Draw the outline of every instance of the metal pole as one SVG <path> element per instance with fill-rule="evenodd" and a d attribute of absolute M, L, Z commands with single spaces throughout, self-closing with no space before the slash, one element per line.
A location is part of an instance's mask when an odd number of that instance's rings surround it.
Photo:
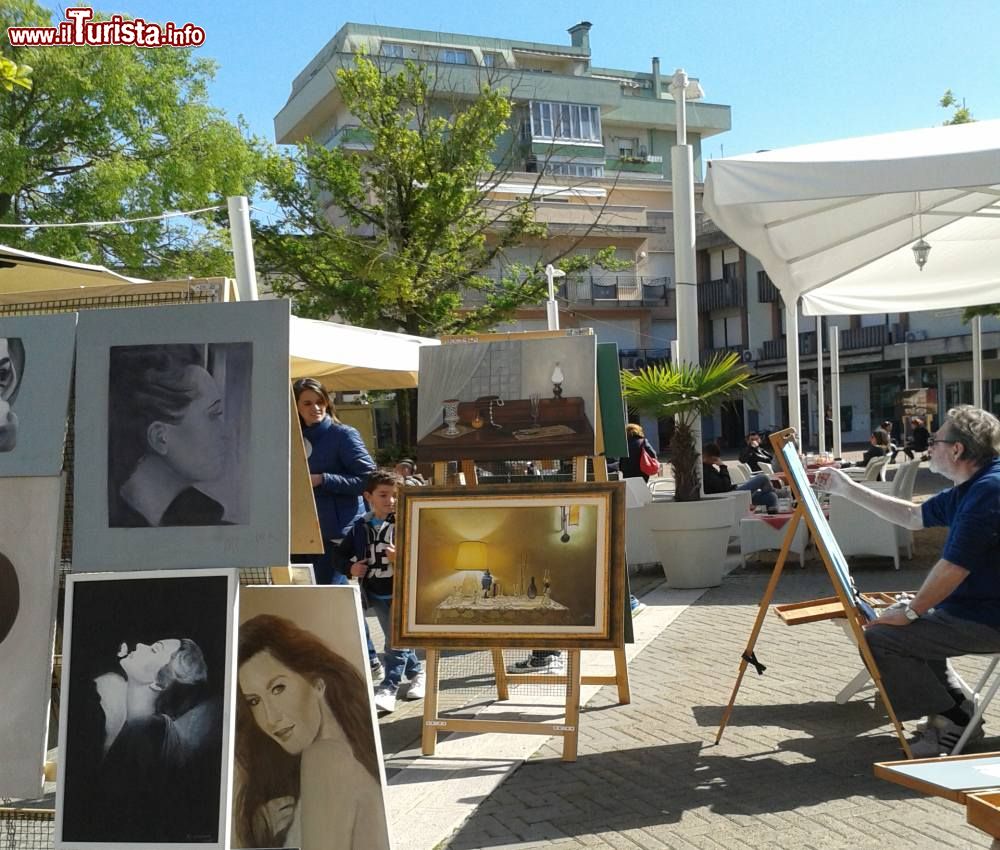
<path fill-rule="evenodd" d="M 832 325 L 829 329 L 829 343 L 831 358 L 830 368 L 831 380 L 831 403 L 833 418 L 833 453 L 835 458 L 841 457 L 842 446 L 841 438 L 840 387 L 839 347 L 839 328 Z"/>
<path fill-rule="evenodd" d="M 231 196 L 227 200 L 237 288 L 240 300 L 251 301 L 258 300 L 258 294 L 249 213 L 249 204 L 246 196 Z"/>
<path fill-rule="evenodd" d="M 821 455 L 826 452 L 825 418 L 825 397 L 823 351 L 822 316 L 816 316 L 817 361 L 817 395 L 818 449 Z"/>
<path fill-rule="evenodd" d="M 671 150 L 671 175 L 673 199 L 673 225 L 676 283 L 677 363 L 698 364 L 698 314 L 697 295 L 693 151 L 686 141 L 686 102 L 688 78 L 684 70 L 678 69 L 673 76 L 670 88 L 675 100 L 677 144 Z M 701 422 L 695 421 L 692 429 L 696 448 L 701 446 Z M 697 473 L 701 477 L 700 465 L 696 465 Z"/>
<path fill-rule="evenodd" d="M 788 404 L 788 414 L 789 420 L 785 425 L 796 429 L 800 449 L 804 448 L 802 442 L 800 391 L 800 365 L 797 302 L 799 298 L 795 297 L 790 304 L 786 302 L 785 309 L 785 326 L 787 367 Z"/>
<path fill-rule="evenodd" d="M 552 264 L 547 264 L 545 268 L 545 272 L 547 280 L 548 294 L 548 299 L 546 303 L 547 323 L 548 330 L 559 330 L 559 325 L 558 304 L 556 300 L 555 293 L 554 279 L 556 276 L 556 270 Z"/>
<path fill-rule="evenodd" d="M 908 342 L 904 341 L 903 346 L 904 391 L 905 390 L 910 388 L 910 366 Z"/>
<path fill-rule="evenodd" d="M 983 408 L 982 341 L 982 317 L 977 315 L 972 320 L 972 370 L 973 392 L 973 405 L 978 408 Z"/>

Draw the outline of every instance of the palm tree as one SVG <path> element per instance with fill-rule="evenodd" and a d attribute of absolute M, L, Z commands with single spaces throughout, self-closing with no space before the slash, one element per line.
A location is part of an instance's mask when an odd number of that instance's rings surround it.
<path fill-rule="evenodd" d="M 676 418 L 671 443 L 671 461 L 674 469 L 676 502 L 700 500 L 701 490 L 698 473 L 699 447 L 695 445 L 693 427 L 700 417 L 713 415 L 722 404 L 742 398 L 759 379 L 743 366 L 736 353 L 715 356 L 705 365 L 691 363 L 655 365 L 634 372 L 622 371 L 623 397 L 631 409 L 657 418 L 672 415 Z"/>

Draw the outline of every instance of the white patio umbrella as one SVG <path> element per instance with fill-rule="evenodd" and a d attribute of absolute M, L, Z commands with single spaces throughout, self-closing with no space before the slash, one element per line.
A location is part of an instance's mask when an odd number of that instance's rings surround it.
<path fill-rule="evenodd" d="M 786 338 L 798 339 L 797 304 L 801 297 L 805 314 L 816 315 L 901 312 L 970 306 L 1000 301 L 1000 121 L 988 121 L 829 142 L 710 161 L 705 188 L 704 208 L 721 229 L 748 252 L 759 258 L 786 304 Z M 788 345 L 788 386 L 799 386 L 798 346 Z M 920 270 L 911 247 L 922 239 L 931 247 L 925 266 Z M 801 420 L 797 392 L 789 391 L 790 424 L 799 428 Z"/>

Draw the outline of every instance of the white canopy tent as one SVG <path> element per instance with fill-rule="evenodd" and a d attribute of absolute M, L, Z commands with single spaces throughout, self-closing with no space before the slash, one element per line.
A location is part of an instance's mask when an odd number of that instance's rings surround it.
<path fill-rule="evenodd" d="M 800 298 L 807 315 L 903 312 L 970 306 L 1000 301 L 1000 121 L 986 121 L 803 146 L 711 161 L 705 187 L 704 209 L 725 233 L 760 261 L 786 303 L 786 339 L 798 339 L 797 303 Z M 788 345 L 788 386 L 799 386 L 799 361 L 797 345 Z M 911 246 L 923 237 L 931 247 L 926 267 L 918 269 Z M 789 392 L 789 425 L 801 426 L 798 392 Z"/>
<path fill-rule="evenodd" d="M 439 340 L 384 331 L 373 330 L 329 322 L 292 317 L 290 338 L 291 376 L 293 380 L 300 377 L 312 377 L 322 382 L 328 389 L 340 391 L 401 389 L 417 387 L 420 348 L 427 345 L 440 345 Z"/>

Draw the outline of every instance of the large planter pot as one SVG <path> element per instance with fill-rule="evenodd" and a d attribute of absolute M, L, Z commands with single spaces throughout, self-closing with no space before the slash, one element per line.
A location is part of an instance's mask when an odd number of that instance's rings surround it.
<path fill-rule="evenodd" d="M 658 500 L 646 508 L 649 513 L 649 526 L 668 587 L 680 589 L 713 587 L 721 584 L 734 514 L 733 500 L 728 493 L 717 496 L 703 496 L 699 502 L 676 502 L 671 499 Z"/>

